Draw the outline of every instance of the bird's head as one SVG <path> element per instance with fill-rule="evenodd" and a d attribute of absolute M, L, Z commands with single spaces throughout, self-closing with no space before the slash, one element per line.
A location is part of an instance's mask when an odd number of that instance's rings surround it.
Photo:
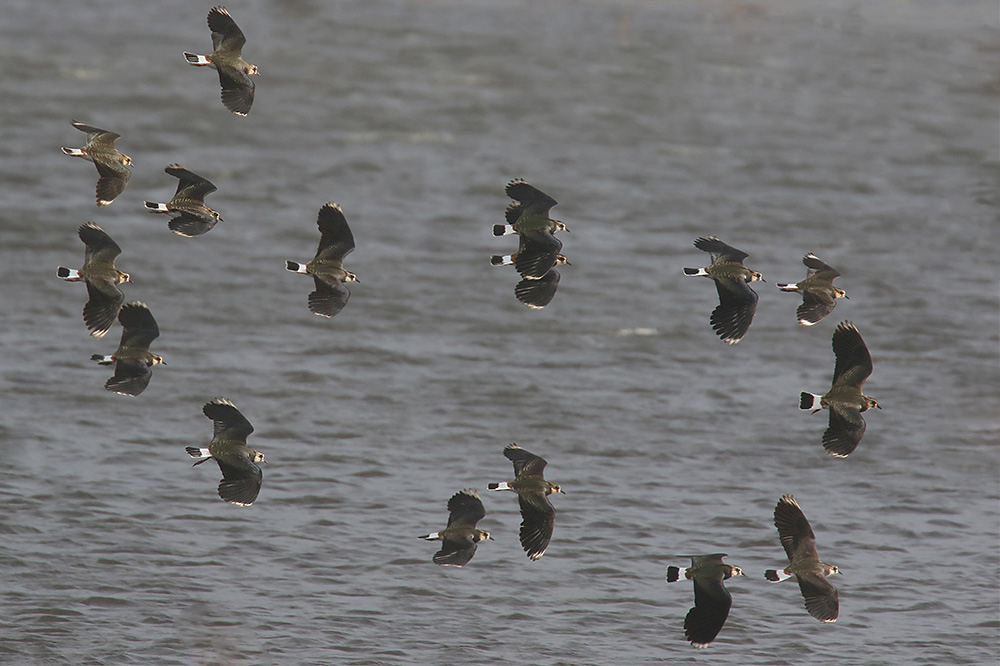
<path fill-rule="evenodd" d="M 757 281 L 766 282 L 762 276 L 760 272 L 755 271 L 751 271 L 747 280 L 748 282 L 752 282 Z"/>
<path fill-rule="evenodd" d="M 118 283 L 132 283 L 131 275 L 123 271 L 117 270 L 117 279 Z"/>
<path fill-rule="evenodd" d="M 730 576 L 743 576 L 744 574 L 741 568 L 737 566 L 732 566 Z"/>
<path fill-rule="evenodd" d="M 251 450 L 250 453 L 251 460 L 256 463 L 265 463 L 267 462 L 263 453 L 255 450 Z"/>
<path fill-rule="evenodd" d="M 357 276 L 357 275 L 351 272 L 345 272 L 345 277 L 341 280 L 344 282 L 356 282 L 360 283 L 360 281 Z"/>
<path fill-rule="evenodd" d="M 557 254 L 555 261 L 555 265 L 573 265 L 569 261 L 565 255 Z"/>
<path fill-rule="evenodd" d="M 259 76 L 259 70 L 257 66 L 252 64 L 247 63 L 243 70 L 246 75 L 255 76 Z"/>
<path fill-rule="evenodd" d="M 484 530 L 478 530 L 476 537 L 476 542 L 487 540 L 493 540 L 489 532 Z"/>
<path fill-rule="evenodd" d="M 834 288 L 834 295 L 836 299 L 842 298 L 849 299 L 845 290 L 838 288 Z"/>
<path fill-rule="evenodd" d="M 553 223 L 556 231 L 561 231 L 570 232 L 569 228 L 561 221 L 557 220 L 551 220 Z"/>
<path fill-rule="evenodd" d="M 162 364 L 162 365 L 166 365 L 165 360 L 159 355 L 154 354 L 150 354 L 150 359 L 148 363 L 149 366 L 154 366 Z"/>
<path fill-rule="evenodd" d="M 565 494 L 564 492 L 558 484 L 549 483 L 549 494 L 556 493 L 560 493 Z"/>
<path fill-rule="evenodd" d="M 870 397 L 864 396 L 865 400 L 866 400 L 867 408 L 877 408 L 881 410 L 881 408 L 876 399 Z"/>
<path fill-rule="evenodd" d="M 125 154 L 121 154 L 120 161 L 122 165 L 128 166 L 133 166 L 133 161 L 131 157 Z"/>

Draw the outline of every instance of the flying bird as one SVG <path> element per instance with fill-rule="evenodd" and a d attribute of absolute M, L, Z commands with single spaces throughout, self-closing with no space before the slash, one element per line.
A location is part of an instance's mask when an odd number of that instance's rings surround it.
<path fill-rule="evenodd" d="M 819 561 L 814 534 L 807 519 L 793 496 L 785 495 L 777 503 L 774 513 L 774 521 L 781 542 L 790 561 L 784 570 L 767 570 L 764 575 L 770 582 L 779 582 L 793 576 L 797 579 L 808 613 L 822 622 L 835 622 L 839 614 L 839 600 L 837 588 L 826 578 L 831 574 L 839 573 L 839 567 Z"/>
<path fill-rule="evenodd" d="M 857 448 L 866 430 L 866 423 L 861 413 L 873 407 L 881 409 L 876 399 L 862 394 L 862 386 L 873 370 L 872 359 L 859 331 L 852 322 L 844 321 L 839 324 L 832 337 L 832 344 L 836 359 L 832 387 L 824 396 L 805 392 L 800 392 L 800 408 L 814 413 L 822 409 L 829 409 L 829 425 L 822 438 L 823 446 L 829 454 L 835 457 L 846 457 Z"/>
<path fill-rule="evenodd" d="M 513 464 L 516 478 L 511 482 L 488 483 L 488 490 L 509 490 L 517 493 L 522 517 L 520 529 L 520 542 L 530 560 L 536 561 L 544 555 L 552 536 L 555 518 L 555 510 L 548 498 L 550 494 L 563 492 L 559 486 L 544 479 L 543 472 L 547 464 L 546 460 L 523 449 L 515 443 L 505 447 L 503 453 Z"/>
<path fill-rule="evenodd" d="M 341 311 L 346 305 L 351 293 L 344 283 L 359 281 L 355 274 L 344 269 L 343 260 L 355 247 L 355 242 L 341 207 L 333 202 L 328 202 L 320 209 L 317 222 L 321 235 L 319 246 L 313 259 L 305 264 L 286 260 L 286 269 L 296 273 L 313 275 L 316 290 L 308 295 L 308 306 L 311 312 L 319 316 L 332 317 Z"/>
<path fill-rule="evenodd" d="M 72 126 L 79 130 L 87 133 L 87 141 L 83 148 L 61 147 L 62 152 L 67 155 L 80 157 L 94 163 L 99 174 L 96 190 L 97 205 L 102 207 L 111 204 L 125 189 L 132 173 L 127 167 L 132 165 L 132 158 L 118 151 L 115 146 L 115 141 L 120 138 L 119 134 L 72 121 Z"/>
<path fill-rule="evenodd" d="M 552 233 L 556 231 L 570 231 L 564 223 L 549 217 L 550 211 L 557 203 L 553 198 L 519 178 L 511 181 L 506 187 L 505 192 L 514 202 L 509 204 L 505 212 L 506 224 L 493 226 L 493 236 L 530 233 L 541 231 Z"/>
<path fill-rule="evenodd" d="M 95 223 L 87 222 L 79 227 L 78 232 L 80 238 L 86 246 L 84 264 L 78 271 L 61 266 L 57 267 L 57 276 L 67 281 L 73 282 L 84 281 L 88 289 L 89 299 L 83 310 L 83 317 L 91 336 L 101 338 L 106 334 L 115 320 L 124 301 L 124 295 L 117 285 L 131 281 L 130 275 L 116 268 L 114 264 L 115 258 L 121 253 L 121 249 L 115 241 Z"/>
<path fill-rule="evenodd" d="M 726 554 L 717 553 L 703 556 L 689 556 L 692 563 L 691 567 L 683 568 L 669 565 L 666 578 L 667 582 L 677 582 L 681 577 L 693 581 L 694 587 L 695 604 L 686 615 L 684 623 L 685 636 L 695 648 L 705 648 L 714 640 L 724 625 L 731 607 L 732 599 L 723 582 L 733 576 L 743 575 L 742 568 L 722 562 Z"/>
<path fill-rule="evenodd" d="M 204 201 L 205 196 L 217 190 L 216 186 L 208 180 L 192 172 L 178 164 L 170 164 L 163 170 L 168 174 L 179 179 L 175 194 L 168 203 L 144 202 L 145 207 L 149 212 L 176 215 L 168 222 L 168 228 L 177 235 L 191 237 L 206 233 L 222 220 L 220 213 L 208 207 Z"/>
<path fill-rule="evenodd" d="M 453 494 L 448 503 L 449 517 L 447 527 L 439 532 L 435 532 L 418 538 L 429 540 L 442 540 L 441 549 L 432 557 L 435 564 L 447 566 L 463 566 L 471 560 L 475 553 L 479 542 L 492 538 L 487 531 L 476 529 L 476 524 L 486 515 L 479 493 L 475 489 L 469 488 Z"/>
<path fill-rule="evenodd" d="M 210 66 L 217 70 L 220 79 L 222 104 L 235 115 L 247 116 L 254 100 L 255 84 L 250 77 L 259 75 L 258 67 L 245 61 L 242 56 L 242 49 L 246 42 L 246 38 L 225 7 L 216 6 L 209 11 L 207 19 L 209 27 L 212 33 L 213 53 L 207 56 L 184 52 L 184 56 L 188 63 L 195 66 Z"/>
<path fill-rule="evenodd" d="M 262 487 L 262 472 L 257 463 L 266 463 L 264 454 L 247 446 L 246 440 L 255 429 L 231 401 L 221 396 L 205 404 L 202 412 L 214 422 L 213 438 L 207 448 L 186 447 L 186 452 L 193 458 L 199 458 L 194 467 L 210 459 L 215 459 L 223 475 L 218 487 L 218 494 L 224 501 L 243 506 L 253 505 Z"/>
<path fill-rule="evenodd" d="M 814 253 L 808 253 L 802 260 L 807 269 L 807 275 L 805 279 L 797 283 L 776 283 L 776 287 L 783 291 L 802 293 L 803 302 L 796 310 L 799 324 L 806 326 L 813 326 L 832 312 L 836 305 L 836 300 L 840 298 L 849 298 L 844 290 L 833 286 L 833 280 L 840 276 L 839 272 L 822 261 Z"/>
<path fill-rule="evenodd" d="M 159 328 L 152 314 L 145 303 L 134 301 L 123 306 L 117 317 L 123 328 L 121 340 L 117 350 L 111 355 L 95 354 L 90 358 L 102 365 L 115 365 L 114 375 L 105 384 L 105 389 L 123 395 L 137 396 L 145 390 L 149 384 L 153 366 L 166 363 L 161 356 L 149 352 L 149 344 L 159 336 Z"/>
<path fill-rule="evenodd" d="M 728 245 L 715 236 L 699 237 L 694 242 L 694 246 L 711 254 L 712 262 L 708 267 L 698 269 L 690 268 L 683 269 L 685 275 L 709 277 L 715 281 L 719 297 L 720 303 L 713 311 L 710 318 L 711 326 L 722 339 L 729 344 L 736 344 L 743 338 L 752 322 L 758 300 L 758 294 L 747 284 L 754 281 L 764 281 L 761 274 L 744 266 L 742 261 L 750 255 Z"/>

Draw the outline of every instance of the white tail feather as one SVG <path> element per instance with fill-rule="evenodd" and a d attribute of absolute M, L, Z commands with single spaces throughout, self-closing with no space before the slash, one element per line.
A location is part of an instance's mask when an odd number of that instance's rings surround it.
<path fill-rule="evenodd" d="M 776 287 L 783 291 L 788 291 L 792 292 L 797 291 L 798 287 L 797 283 L 788 284 L 786 283 L 776 283 Z"/>
<path fill-rule="evenodd" d="M 290 261 L 286 261 L 286 269 L 292 272 L 303 274 L 307 274 L 306 265 L 302 263 Z"/>
<path fill-rule="evenodd" d="M 57 269 L 57 276 L 68 281 L 78 281 L 82 279 L 78 270 L 60 266 Z"/>
<path fill-rule="evenodd" d="M 213 64 L 206 56 L 193 54 L 188 52 L 184 52 L 184 56 L 188 63 L 195 66 L 209 66 Z"/>
<path fill-rule="evenodd" d="M 169 212 L 167 205 L 168 204 L 145 201 L 144 204 L 145 208 L 150 212 L 165 213 Z"/>
<path fill-rule="evenodd" d="M 417 537 L 426 540 L 437 540 L 442 538 L 439 532 L 435 532 L 424 536 Z"/>
<path fill-rule="evenodd" d="M 64 147 L 60 147 L 63 153 L 70 156 L 85 157 L 86 153 L 81 149 Z"/>

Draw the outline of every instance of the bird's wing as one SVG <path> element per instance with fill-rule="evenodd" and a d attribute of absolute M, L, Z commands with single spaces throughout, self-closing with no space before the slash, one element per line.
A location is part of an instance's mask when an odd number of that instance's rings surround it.
<path fill-rule="evenodd" d="M 832 344 L 836 359 L 833 382 L 834 386 L 842 385 L 860 388 L 871 373 L 873 368 L 871 356 L 856 326 L 852 322 L 846 321 L 839 324 L 832 337 Z"/>
<path fill-rule="evenodd" d="M 846 405 L 835 403 L 830 403 L 829 425 L 824 433 L 822 441 L 824 447 L 828 453 L 836 457 L 846 457 L 856 449 L 864 435 L 866 428 L 866 424 L 859 407 L 852 405 Z"/>
<path fill-rule="evenodd" d="M 329 284 L 314 275 L 315 290 L 308 295 L 308 306 L 311 312 L 319 316 L 332 317 L 339 313 L 346 305 L 350 296 L 350 290 L 338 279 L 335 284 Z"/>
<path fill-rule="evenodd" d="M 839 596 L 836 587 L 823 575 L 815 573 L 797 575 L 800 590 L 805 600 L 805 605 L 810 615 L 823 622 L 831 622 L 837 620 L 839 613 Z"/>
<path fill-rule="evenodd" d="M 213 420 L 214 426 L 213 439 L 223 439 L 244 440 L 254 431 L 253 427 L 232 402 L 225 398 L 217 398 L 204 405 L 203 412 L 207 417 Z"/>
<path fill-rule="evenodd" d="M 317 256 L 323 255 L 324 257 L 337 258 L 341 259 L 351 252 L 355 247 L 354 237 L 340 206 L 333 202 L 327 202 L 319 211 L 317 222 L 321 235 Z"/>
<path fill-rule="evenodd" d="M 216 52 L 225 51 L 239 55 L 246 41 L 245 36 L 227 10 L 223 7 L 214 7 L 209 11 L 207 22 L 212 33 L 213 47 Z"/>

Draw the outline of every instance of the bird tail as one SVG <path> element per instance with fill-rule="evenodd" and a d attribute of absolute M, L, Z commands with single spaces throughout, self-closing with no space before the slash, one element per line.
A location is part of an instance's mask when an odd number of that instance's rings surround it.
<path fill-rule="evenodd" d="M 114 358 L 110 355 L 106 355 L 94 354 L 91 356 L 91 360 L 96 362 L 101 365 L 110 365 L 115 363 Z"/>
<path fill-rule="evenodd" d="M 418 538 L 428 540 L 438 540 L 442 538 L 439 532 L 435 532 L 430 534 L 418 537 Z"/>
<path fill-rule="evenodd" d="M 200 458 L 193 465 L 196 466 L 211 458 L 211 454 L 208 448 L 189 447 L 191 446 L 185 448 L 187 454 L 193 458 Z"/>
<path fill-rule="evenodd" d="M 686 568 L 681 568 L 674 566 L 669 566 L 667 569 L 666 582 L 675 582 L 679 580 L 682 575 L 686 574 Z"/>
<path fill-rule="evenodd" d="M 188 63 L 195 66 L 208 66 L 213 64 L 206 56 L 193 54 L 188 52 L 184 52 L 183 54 Z"/>
<path fill-rule="evenodd" d="M 779 582 L 786 579 L 791 577 L 791 574 L 788 574 L 783 571 L 770 569 L 765 571 L 764 575 L 765 579 L 771 582 Z"/>
<path fill-rule="evenodd" d="M 500 482 L 498 483 L 488 483 L 488 490 L 513 490 L 508 482 Z"/>
<path fill-rule="evenodd" d="M 70 156 L 85 157 L 87 156 L 86 152 L 82 149 L 76 148 L 60 147 L 63 153 Z"/>
<path fill-rule="evenodd" d="M 166 204 L 146 201 L 144 203 L 145 208 L 150 212 L 159 213 L 168 213 L 169 211 Z"/>
<path fill-rule="evenodd" d="M 68 281 L 80 281 L 82 278 L 77 270 L 59 266 L 57 269 L 57 276 L 62 279 Z"/>
<path fill-rule="evenodd" d="M 510 265 L 514 263 L 512 255 L 491 255 L 491 264 L 495 266 Z"/>
<path fill-rule="evenodd" d="M 817 410 L 822 409 L 821 402 L 822 396 L 806 392 L 800 392 L 800 409 L 805 410 Z"/>
<path fill-rule="evenodd" d="M 781 290 L 784 291 L 794 292 L 798 290 L 798 286 L 797 283 L 776 283 L 775 286 Z"/>
<path fill-rule="evenodd" d="M 514 229 L 512 225 L 504 224 L 495 224 L 493 227 L 493 236 L 500 236 L 511 235 L 517 233 Z"/>
<path fill-rule="evenodd" d="M 290 261 L 286 261 L 286 269 L 296 273 L 307 274 L 306 265 L 301 263 Z"/>
<path fill-rule="evenodd" d="M 688 268 L 684 267 L 683 270 L 684 274 L 688 276 L 709 276 L 709 273 L 703 268 Z"/>

